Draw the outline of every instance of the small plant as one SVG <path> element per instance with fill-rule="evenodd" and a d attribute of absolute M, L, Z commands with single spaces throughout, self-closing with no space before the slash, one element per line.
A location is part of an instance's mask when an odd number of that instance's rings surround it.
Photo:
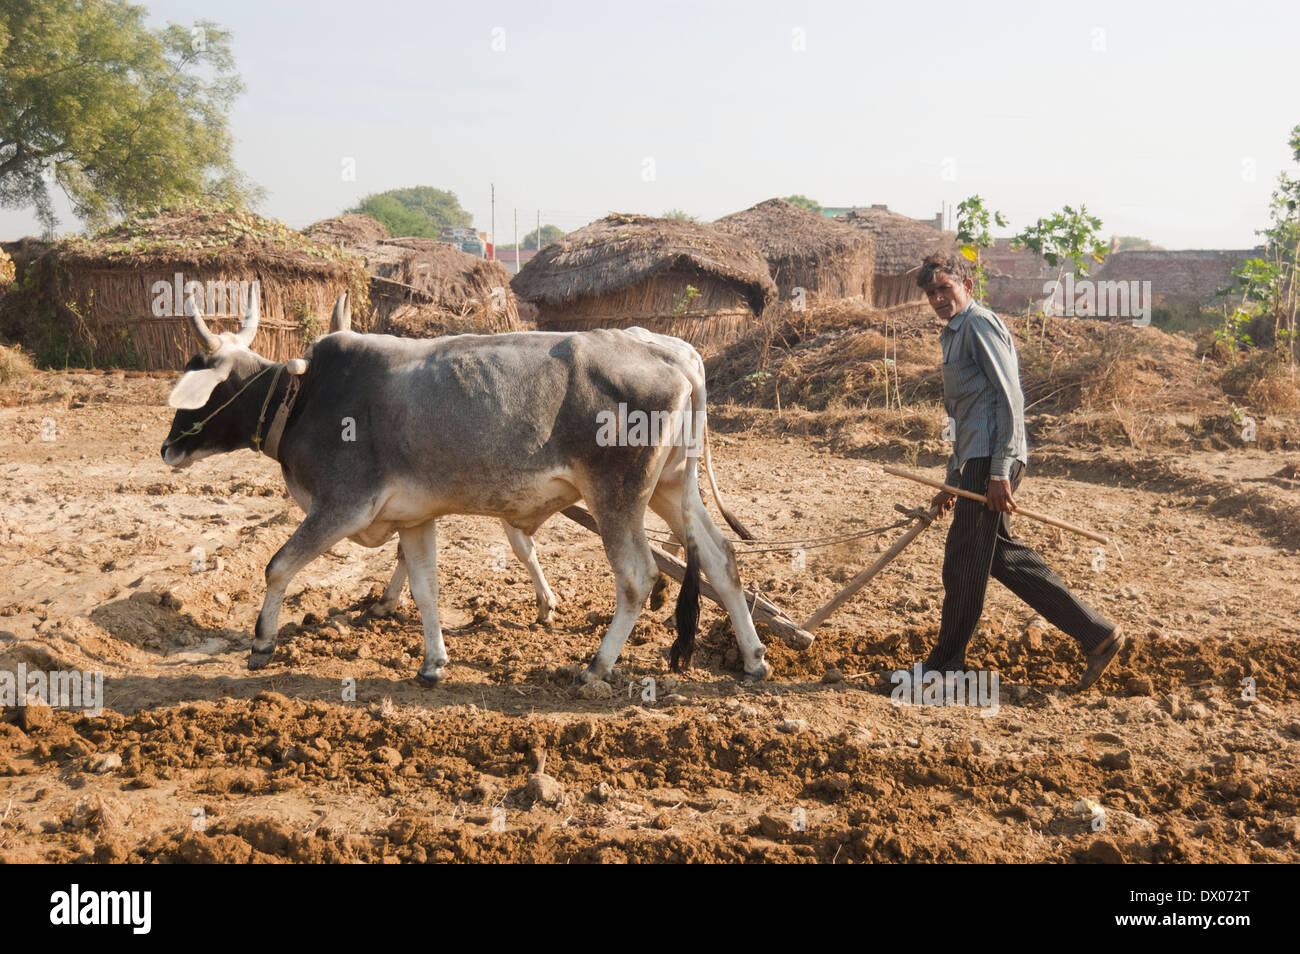
<path fill-rule="evenodd" d="M 1087 277 L 1090 271 L 1089 259 L 1099 264 L 1103 261 L 1106 249 L 1099 235 L 1102 223 L 1098 217 L 1087 215 L 1086 206 L 1081 204 L 1077 210 L 1066 204 L 1060 212 L 1045 219 L 1040 217 L 1034 225 L 1027 227 L 1011 239 L 1011 249 L 1026 249 L 1044 259 L 1050 265 L 1058 269 L 1055 281 L 1058 289 L 1068 263 L 1072 264 L 1077 275 Z M 1040 335 L 1045 338 L 1047 315 L 1044 310 Z"/>
<path fill-rule="evenodd" d="M 1008 223 L 1003 213 L 986 209 L 982 198 L 977 194 L 969 197 L 960 203 L 957 210 L 957 239 L 960 244 L 962 254 L 974 263 L 975 277 L 974 297 L 981 302 L 986 294 L 987 277 L 981 256 L 981 250 L 991 248 L 994 243 L 989 226 L 1006 227 Z"/>
<path fill-rule="evenodd" d="M 699 298 L 701 294 L 699 290 L 694 286 L 688 284 L 683 294 L 674 301 L 673 308 L 673 312 L 674 316 L 679 317 L 684 316 L 690 309 L 695 300 Z"/>
<path fill-rule="evenodd" d="M 1214 332 L 1214 341 L 1224 343 L 1233 366 L 1237 364 L 1238 354 L 1242 349 L 1251 347 L 1253 343 L 1250 335 L 1245 330 L 1252 318 L 1251 313 L 1242 306 L 1230 312 L 1225 312 L 1222 324 Z"/>
<path fill-rule="evenodd" d="M 315 312 L 303 301 L 299 301 L 294 304 L 291 314 L 298 325 L 301 343 L 304 350 L 312 344 L 320 335 L 322 331 L 322 324 Z"/>

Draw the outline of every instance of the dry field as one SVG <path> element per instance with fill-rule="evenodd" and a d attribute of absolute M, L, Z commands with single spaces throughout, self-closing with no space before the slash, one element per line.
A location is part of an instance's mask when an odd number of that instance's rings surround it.
<path fill-rule="evenodd" d="M 1015 526 L 1078 593 L 1125 626 L 1134 643 L 1090 694 L 1069 695 L 1081 654 L 995 583 L 968 661 L 1001 674 L 1001 709 L 986 719 L 978 708 L 894 707 L 887 673 L 923 658 L 939 626 L 942 531 L 930 530 L 799 652 L 763 631 L 776 672 L 766 685 L 741 682 L 732 635 L 720 609 L 706 602 L 695 669 L 675 680 L 667 668 L 671 601 L 641 617 L 608 695 L 578 689 L 573 672 L 593 654 L 614 605 L 611 576 L 595 536 L 557 516 L 537 536 L 540 558 L 561 604 L 549 628 L 536 624 L 532 589 L 494 520 L 455 517 L 440 524 L 441 603 L 451 661 L 448 680 L 434 690 L 414 683 L 423 641 L 410 594 L 391 620 L 360 619 L 391 567 L 396 543 L 374 551 L 345 542 L 307 568 L 291 586 L 273 665 L 254 674 L 244 667 L 267 561 L 300 519 L 273 463 L 243 451 L 172 473 L 158 457 L 169 423 L 166 376 L 35 372 L 0 412 L 0 668 L 102 670 L 104 713 L 9 708 L 0 722 L 0 859 L 11 861 L 1094 861 L 1300 861 L 1300 575 L 1296 454 L 1272 449 L 1138 450 L 1048 443 L 1035 449 L 1019 502 L 1114 535 L 1124 550 L 1096 571 L 1089 543 L 1019 519 Z M 929 494 L 880 473 L 873 452 L 811 433 L 782 436 L 718 410 L 714 456 L 724 494 L 759 537 L 780 540 L 892 523 L 894 503 L 920 504 Z M 847 546 L 743 557 L 742 578 L 802 619 L 902 531 Z M 1085 797 L 1106 809 L 1099 831 L 1075 810 Z M 655 701 L 641 698 L 643 678 L 655 679 Z"/>

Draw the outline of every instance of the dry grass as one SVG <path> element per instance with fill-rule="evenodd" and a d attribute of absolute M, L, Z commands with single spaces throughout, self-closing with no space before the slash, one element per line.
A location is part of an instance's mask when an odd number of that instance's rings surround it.
<path fill-rule="evenodd" d="M 942 396 L 938 323 L 924 305 L 877 310 L 861 305 L 842 304 L 795 313 L 787 306 L 757 322 L 748 334 L 708 362 L 711 400 L 731 403 L 728 413 L 758 426 L 758 416 L 740 410 L 777 411 L 781 420 L 772 429 L 820 435 L 837 445 L 877 448 L 903 441 L 921 442 L 915 453 L 929 454 L 937 449 Z M 1003 316 L 1017 343 L 1027 416 L 1037 442 L 1061 442 L 1101 446 L 1184 445 L 1188 439 L 1207 438 L 1192 422 L 1227 413 L 1233 401 L 1220 386 L 1221 368 L 1199 353 L 1191 338 L 1126 324 L 1084 319 L 1049 319 L 1045 328 L 1038 317 Z M 1288 368 L 1253 364 L 1239 371 L 1241 392 L 1253 408 L 1286 410 L 1296 405 Z"/>
<path fill-rule="evenodd" d="M 31 357 L 22 347 L 17 345 L 9 346 L 0 343 L 0 385 L 6 386 L 20 382 L 29 377 L 35 371 L 35 365 Z"/>
<path fill-rule="evenodd" d="M 1274 352 L 1266 351 L 1247 355 L 1222 372 L 1221 381 L 1225 392 L 1244 401 L 1248 407 L 1266 413 L 1285 413 L 1300 409 L 1300 380 L 1293 374 L 1289 364 Z"/>

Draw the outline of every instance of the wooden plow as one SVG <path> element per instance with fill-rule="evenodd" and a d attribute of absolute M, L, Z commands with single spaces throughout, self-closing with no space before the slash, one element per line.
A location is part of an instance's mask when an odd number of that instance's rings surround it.
<path fill-rule="evenodd" d="M 939 516 L 938 507 L 909 509 L 896 503 L 894 509 L 908 519 L 893 525 L 847 536 L 866 536 L 913 523 L 898 540 L 801 624 L 791 618 L 775 604 L 752 588 L 744 591 L 749 598 L 751 614 L 755 622 L 763 622 L 792 648 L 805 649 L 816 640 L 812 632 L 846 603 L 891 562 Z M 1114 546 L 1106 536 L 1018 506 L 1014 513 L 1085 537 L 1107 546 Z M 986 496 L 946 485 L 941 482 L 892 467 L 882 467 L 885 472 L 983 503 L 987 502 Z M 685 563 L 651 541 L 650 548 L 660 570 L 680 583 L 685 577 Z M 596 521 L 584 507 L 570 506 L 561 511 L 565 516 L 592 532 L 598 532 Z M 701 594 L 720 605 L 717 592 L 705 578 L 701 577 Z M 784 549 L 780 546 L 768 546 L 767 550 Z M 834 542 L 839 538 L 826 538 Z M 751 541 L 759 545 L 764 541 Z"/>

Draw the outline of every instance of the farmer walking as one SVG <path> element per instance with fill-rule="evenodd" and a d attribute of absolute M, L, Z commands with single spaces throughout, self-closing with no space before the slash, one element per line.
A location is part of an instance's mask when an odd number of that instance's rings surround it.
<path fill-rule="evenodd" d="M 916 279 L 937 316 L 947 322 L 941 333 L 945 409 L 954 426 L 953 451 L 947 466 L 946 484 L 987 496 L 987 505 L 940 490 L 931 503 L 942 515 L 956 507 L 946 542 L 942 576 L 945 592 L 939 638 L 923 665 L 923 671 L 965 671 L 965 650 L 981 617 L 989 576 L 998 580 L 1053 625 L 1077 640 L 1087 654 L 1087 665 L 1075 689 L 1079 692 L 1092 686 L 1127 643 L 1118 626 L 1076 598 L 1033 549 L 1011 538 L 1008 518 L 1017 508 L 1013 497 L 1027 465 L 1027 447 L 1018 359 L 1010 332 L 999 317 L 973 300 L 973 270 L 966 257 L 955 251 L 927 256 Z"/>

